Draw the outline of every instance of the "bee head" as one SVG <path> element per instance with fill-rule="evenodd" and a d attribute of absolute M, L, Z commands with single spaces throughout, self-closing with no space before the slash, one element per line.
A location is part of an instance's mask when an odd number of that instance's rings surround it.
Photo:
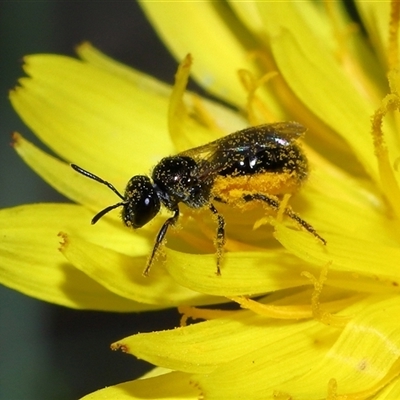
<path fill-rule="evenodd" d="M 122 212 L 122 218 L 124 222 L 128 227 L 139 228 L 145 225 L 157 215 L 160 209 L 160 200 L 150 180 L 147 176 L 138 175 L 131 178 L 126 187 Z"/>
<path fill-rule="evenodd" d="M 105 185 L 115 193 L 122 201 L 107 207 L 96 214 L 92 219 L 91 223 L 94 224 L 106 214 L 115 208 L 122 207 L 122 219 L 125 225 L 136 229 L 142 227 L 155 217 L 159 211 L 161 206 L 159 198 L 150 180 L 147 176 L 138 175 L 131 178 L 126 187 L 124 196 L 112 185 L 112 184 L 72 163 L 71 166 L 74 170 L 87 177 Z"/>

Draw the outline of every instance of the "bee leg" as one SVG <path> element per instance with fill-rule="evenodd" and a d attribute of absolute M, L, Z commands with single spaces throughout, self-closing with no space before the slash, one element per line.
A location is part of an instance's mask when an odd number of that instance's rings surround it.
<path fill-rule="evenodd" d="M 146 268 L 145 269 L 143 273 L 144 276 L 148 276 L 149 271 L 153 263 L 155 257 L 158 252 L 161 245 L 169 227 L 169 226 L 173 226 L 177 221 L 179 217 L 179 210 L 177 207 L 174 211 L 174 215 L 166 220 L 159 231 L 157 235 L 153 249 L 151 254 L 147 262 Z"/>
<path fill-rule="evenodd" d="M 221 275 L 221 268 L 220 270 L 223 253 L 225 242 L 225 221 L 222 215 L 218 213 L 217 209 L 215 208 L 213 204 L 209 204 L 209 208 L 211 211 L 217 218 L 218 223 L 216 240 L 217 254 L 217 269 L 216 273 L 217 275 Z"/>
<path fill-rule="evenodd" d="M 285 208 L 285 214 L 295 221 L 310 233 L 320 241 L 323 245 L 327 244 L 326 240 L 320 236 L 314 228 L 308 223 L 302 219 L 299 215 L 294 212 L 289 208 Z"/>
<path fill-rule="evenodd" d="M 325 239 L 321 237 L 311 225 L 305 221 L 297 214 L 293 212 L 291 208 L 287 207 L 284 211 L 285 214 L 305 229 L 315 237 L 324 245 L 327 243 Z M 278 211 L 280 206 L 280 201 L 262 194 L 250 194 L 243 196 L 243 200 L 247 202 L 251 201 L 258 200 L 262 201 L 266 203 L 274 210 Z"/>

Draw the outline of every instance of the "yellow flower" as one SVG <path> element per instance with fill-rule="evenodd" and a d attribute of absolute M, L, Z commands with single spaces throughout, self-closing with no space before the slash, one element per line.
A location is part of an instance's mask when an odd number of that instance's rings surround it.
<path fill-rule="evenodd" d="M 11 95 L 12 104 L 25 122 L 60 159 L 48 155 L 16 134 L 15 147 L 22 158 L 49 183 L 80 205 L 41 204 L 1 210 L 0 280 L 4 284 L 29 295 L 69 307 L 106 310 L 133 311 L 179 306 L 183 316 L 182 327 L 167 331 L 139 334 L 121 340 L 111 345 L 160 367 L 140 380 L 120 384 L 88 395 L 85 399 L 296 399 L 400 399 L 400 335 L 399 312 L 400 253 L 399 122 L 399 2 L 356 2 L 364 31 L 353 23 L 341 2 L 142 2 L 143 9 L 178 60 L 191 51 L 194 63 L 187 57 L 181 65 L 174 89 L 114 62 L 86 44 L 77 49 L 81 60 L 48 55 L 26 57 L 25 70 L 28 75 Z M 123 227 L 116 211 L 108 214 L 93 228 L 88 223 L 96 211 L 116 202 L 115 195 L 100 184 L 84 178 L 69 167 L 71 161 L 122 188 L 132 175 L 147 173 L 162 157 L 202 144 L 246 126 L 281 120 L 296 120 L 308 127 L 304 147 L 311 164 L 310 178 L 298 195 L 284 199 L 328 241 L 326 247 L 280 214 L 264 223 L 262 206 L 242 214 L 226 205 L 217 207 L 227 221 L 227 241 L 221 276 L 215 276 L 214 221 L 208 213 L 182 207 L 181 229 L 169 232 L 165 253 L 154 265 L 147 279 L 141 275 L 155 235 L 168 213 L 161 213 L 152 224 L 135 231 Z M 194 77 L 208 92 L 233 107 L 227 108 L 189 93 L 183 95 L 190 66 Z M 240 304 L 242 309 L 226 311 L 193 307 L 226 302 L 228 298 Z M 185 325 L 191 319 L 204 319 L 197 324 Z"/>

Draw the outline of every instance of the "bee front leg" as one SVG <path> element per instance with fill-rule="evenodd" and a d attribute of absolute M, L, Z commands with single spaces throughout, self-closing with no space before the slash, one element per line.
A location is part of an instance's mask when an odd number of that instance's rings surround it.
<path fill-rule="evenodd" d="M 217 228 L 216 245 L 217 249 L 217 269 L 216 273 L 217 275 L 221 275 L 221 264 L 224 250 L 225 240 L 225 221 L 222 215 L 218 213 L 217 209 L 212 205 L 214 204 L 210 204 L 209 207 L 210 210 L 217 218 L 218 225 Z"/>
<path fill-rule="evenodd" d="M 153 263 L 155 257 L 158 252 L 161 245 L 169 227 L 169 226 L 173 226 L 177 221 L 179 217 L 179 210 L 177 207 L 174 211 L 174 215 L 165 221 L 157 235 L 153 249 L 151 254 L 149 258 L 145 269 L 143 273 L 144 276 L 148 276 L 149 271 Z"/>

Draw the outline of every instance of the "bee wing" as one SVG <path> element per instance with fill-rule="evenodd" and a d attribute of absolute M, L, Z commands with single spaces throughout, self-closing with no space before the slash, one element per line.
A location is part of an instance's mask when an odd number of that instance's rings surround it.
<path fill-rule="evenodd" d="M 244 129 L 226 136 L 204 145 L 183 152 L 178 155 L 191 157 L 196 161 L 200 169 L 199 174 L 202 176 L 215 175 L 222 170 L 227 168 L 241 160 L 248 157 L 254 157 L 260 152 L 277 145 L 285 146 L 302 136 L 306 130 L 304 126 L 296 122 L 279 122 L 275 123 L 261 125 Z"/>
<path fill-rule="evenodd" d="M 286 122 L 281 122 L 266 124 L 254 127 L 254 128 L 258 129 L 263 132 L 267 135 L 270 134 L 278 136 L 287 140 L 292 141 L 297 139 L 301 137 L 307 130 L 303 125 L 297 122 L 293 121 Z"/>

